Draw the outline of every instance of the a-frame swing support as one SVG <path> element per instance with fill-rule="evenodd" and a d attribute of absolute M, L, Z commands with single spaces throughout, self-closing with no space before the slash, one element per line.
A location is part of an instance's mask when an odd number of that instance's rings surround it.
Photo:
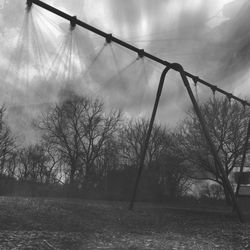
<path fill-rule="evenodd" d="M 247 150 L 249 145 L 250 131 L 250 120 L 249 118 L 248 123 L 247 132 L 244 145 L 243 150 L 243 154 L 240 166 L 239 178 L 238 178 L 235 194 L 237 200 L 239 193 L 239 192 L 242 176 L 244 165 L 246 157 Z"/>
<path fill-rule="evenodd" d="M 204 119 L 201 112 L 190 86 L 188 78 L 186 76 L 182 66 L 176 63 L 172 63 L 171 68 L 179 72 L 190 98 L 197 116 L 201 125 L 202 130 L 215 161 L 216 166 L 217 166 L 219 171 L 222 176 L 223 183 L 225 184 L 228 191 L 231 197 L 233 205 L 240 221 L 243 222 L 242 214 L 237 202 L 233 189 L 225 172 L 222 162 L 221 162 L 214 144 L 210 135 Z M 154 120 L 163 86 L 165 77 L 170 68 L 170 67 L 166 67 L 162 72 L 156 96 L 156 98 L 152 114 L 143 149 L 141 158 L 137 177 L 133 194 L 131 202 L 129 208 L 133 210 L 133 206 L 136 195 L 138 185 L 139 181 L 142 171 L 144 163 L 146 152 L 148 145 L 153 125 Z"/>
<path fill-rule="evenodd" d="M 163 71 L 161 75 L 160 80 L 157 91 L 154 105 L 150 121 L 147 131 L 146 138 L 142 149 L 142 153 L 140 158 L 139 165 L 138 173 L 136 179 L 134 188 L 131 201 L 129 207 L 130 210 L 132 210 L 136 196 L 137 191 L 144 164 L 146 154 L 153 127 L 156 114 L 162 91 L 166 74 L 167 74 L 170 69 L 171 68 L 167 66 Z"/>
<path fill-rule="evenodd" d="M 167 61 L 161 59 L 145 51 L 123 41 L 115 37 L 111 34 L 106 33 L 80 20 L 75 16 L 70 16 L 70 15 L 55 8 L 39 0 L 27 0 L 27 12 L 32 8 L 32 4 L 35 4 L 65 19 L 70 22 L 71 26 L 75 26 L 77 25 L 86 29 L 96 34 L 105 38 L 107 43 L 113 42 L 118 44 L 138 54 L 139 57 L 145 57 L 163 65 L 166 67 L 162 74 L 157 93 L 155 103 L 152 114 L 143 150 L 143 153 L 140 160 L 140 164 L 135 186 L 132 199 L 130 205 L 130 207 L 132 210 L 137 190 L 144 163 L 146 153 L 154 122 L 154 120 L 157 110 L 164 81 L 165 76 L 170 68 L 179 72 L 189 95 L 195 111 L 201 124 L 202 129 L 205 137 L 209 146 L 210 150 L 214 157 L 216 165 L 217 165 L 222 176 L 225 184 L 229 192 L 235 209 L 241 222 L 243 221 L 240 209 L 238 205 L 231 185 L 226 174 L 210 135 L 207 128 L 203 117 L 190 87 L 188 78 L 192 79 L 196 82 L 206 86 L 210 88 L 213 92 L 217 91 L 231 99 L 233 99 L 241 103 L 245 106 L 250 106 L 250 103 L 244 100 L 239 98 L 232 94 L 212 84 L 207 82 L 192 74 L 188 72 L 184 71 L 183 67 L 179 64 L 173 64 Z"/>

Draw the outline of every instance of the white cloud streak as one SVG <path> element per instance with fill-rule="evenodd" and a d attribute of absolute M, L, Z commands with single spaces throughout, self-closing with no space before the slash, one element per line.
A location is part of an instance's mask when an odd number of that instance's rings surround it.
<path fill-rule="evenodd" d="M 104 40 L 96 35 L 76 27 L 72 34 L 69 29 L 69 24 L 60 18 L 36 6 L 32 10 L 32 16 L 25 25 L 25 1 L 17 0 L 11 0 L 0 13 L 0 39 L 1 43 L 0 56 L 1 99 L 5 102 L 27 107 L 32 104 L 32 108 L 40 107 L 33 104 L 48 103 L 57 101 L 59 92 L 64 88 L 74 89 L 78 93 L 89 94 L 103 98 L 111 108 L 121 108 L 132 115 L 150 114 L 152 107 L 158 82 L 162 67 L 145 59 L 136 62 L 136 55 L 114 44 L 105 46 L 98 58 L 94 58 L 103 46 Z M 87 22 L 101 29 L 169 61 L 181 63 L 185 69 L 222 87 L 241 96 L 245 95 L 249 89 L 247 81 L 249 64 L 249 46 L 250 38 L 248 30 L 249 18 L 248 12 L 249 4 L 247 0 L 236 0 L 232 1 L 224 0 L 217 1 L 193 0 L 157 0 L 153 1 L 145 0 L 134 1 L 130 0 L 69 1 L 63 0 L 47 0 L 46 2 Z M 160 106 L 158 121 L 174 124 L 183 117 L 183 113 L 190 103 L 178 75 L 171 72 L 166 79 L 166 84 Z M 200 99 L 208 95 L 208 90 L 199 89 Z M 23 108 L 23 113 L 27 112 L 27 108 Z M 7 80 L 5 72 L 9 72 Z"/>

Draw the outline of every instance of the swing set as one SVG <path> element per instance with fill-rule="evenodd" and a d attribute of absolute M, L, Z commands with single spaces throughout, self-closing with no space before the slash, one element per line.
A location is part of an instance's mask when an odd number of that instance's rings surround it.
<path fill-rule="evenodd" d="M 133 209 L 138 187 L 144 164 L 146 154 L 157 111 L 164 83 L 165 78 L 169 71 L 172 70 L 178 72 L 189 96 L 192 104 L 201 126 L 204 135 L 210 150 L 210 151 L 214 158 L 215 166 L 222 177 L 223 182 L 230 196 L 234 210 L 237 214 L 240 221 L 243 222 L 242 213 L 237 201 L 240 188 L 240 178 L 238 178 L 236 190 L 235 193 L 225 171 L 221 160 L 218 154 L 201 111 L 197 102 L 197 84 L 200 84 L 210 88 L 213 94 L 218 92 L 225 96 L 230 100 L 232 99 L 242 104 L 243 108 L 250 106 L 250 103 L 212 84 L 207 82 L 183 69 L 182 65 L 175 63 L 171 63 L 145 51 L 117 38 L 111 34 L 106 33 L 80 20 L 76 16 L 72 16 L 53 7 L 39 0 L 27 0 L 27 13 L 31 12 L 32 6 L 34 4 L 64 19 L 69 21 L 72 33 L 77 25 L 87 30 L 92 32 L 105 39 L 106 44 L 116 43 L 120 46 L 137 54 L 138 58 L 146 58 L 164 66 L 164 69 L 161 74 L 160 79 L 150 120 L 139 164 L 139 168 L 134 187 L 131 200 L 129 205 L 129 209 Z M 245 142 L 243 148 L 242 157 L 240 166 L 239 177 L 243 173 L 250 134 L 250 120 L 249 118 Z M 195 86 L 196 98 L 190 85 L 190 80 L 192 80 Z M 96 59 L 99 53 L 102 53 L 102 48 L 98 53 L 95 58 Z M 127 65 L 127 68 L 133 64 L 133 62 Z M 84 71 L 86 72 L 91 65 Z M 70 56 L 68 60 L 72 60 Z"/>

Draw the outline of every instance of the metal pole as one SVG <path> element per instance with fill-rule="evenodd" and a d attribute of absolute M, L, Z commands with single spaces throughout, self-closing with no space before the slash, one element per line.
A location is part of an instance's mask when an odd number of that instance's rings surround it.
<path fill-rule="evenodd" d="M 195 111 L 201 125 L 202 129 L 203 132 L 209 146 L 211 153 L 212 153 L 215 160 L 215 165 L 216 163 L 222 176 L 222 179 L 228 190 L 230 194 L 232 201 L 237 213 L 240 222 L 243 222 L 242 215 L 235 196 L 231 185 L 226 174 L 222 164 L 220 160 L 215 147 L 208 130 L 200 110 L 198 105 L 196 101 L 190 86 L 188 79 L 185 74 L 183 68 L 180 64 L 174 63 L 176 64 L 172 64 L 172 68 L 173 67 L 178 71 L 179 71 L 183 81 L 191 100 Z"/>
<path fill-rule="evenodd" d="M 163 71 L 161 75 L 156 96 L 154 105 L 150 121 L 146 136 L 146 137 L 142 151 L 142 153 L 140 159 L 138 172 L 131 200 L 129 207 L 130 210 L 132 210 L 134 205 L 134 203 L 136 196 L 140 178 L 142 173 L 144 163 L 147 150 L 151 134 L 152 131 L 155 118 L 159 102 L 163 87 L 166 74 L 167 74 L 170 69 L 170 67 L 166 67 Z"/>
<path fill-rule="evenodd" d="M 124 41 L 117 38 L 111 34 L 106 33 L 78 19 L 77 18 L 76 16 L 72 16 L 49 5 L 39 0 L 27 0 L 27 4 L 29 8 L 30 8 L 32 4 L 34 4 L 55 14 L 69 21 L 70 21 L 71 25 L 77 25 L 86 29 L 98 35 L 103 37 L 109 42 L 113 42 L 134 52 L 151 60 L 161 64 L 165 66 L 171 67 L 171 63 L 145 51 L 134 46 Z M 200 83 L 224 95 L 229 96 L 233 99 L 245 105 L 246 106 L 250 106 L 250 103 L 236 96 L 214 85 L 203 80 L 188 72 L 184 71 L 183 70 L 183 74 L 185 74 L 187 78 L 188 77 L 195 79 Z M 174 67 L 173 70 L 175 70 Z"/>
<path fill-rule="evenodd" d="M 235 195 L 236 199 L 238 198 L 239 191 L 241 179 L 245 161 L 247 149 L 248 147 L 248 143 L 250 135 L 250 118 L 248 122 L 247 134 L 245 140 L 245 142 L 243 150 L 243 154 L 241 163 L 240 167 L 239 178 L 237 184 Z"/>

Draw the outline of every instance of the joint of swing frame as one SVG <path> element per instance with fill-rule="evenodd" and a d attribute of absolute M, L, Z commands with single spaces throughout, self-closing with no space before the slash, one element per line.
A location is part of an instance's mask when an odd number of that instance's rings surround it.
<path fill-rule="evenodd" d="M 138 55 L 138 59 L 145 57 L 144 56 L 144 50 L 143 49 L 139 49 L 137 53 Z"/>
<path fill-rule="evenodd" d="M 72 16 L 70 22 L 70 29 L 73 30 L 74 30 L 76 26 L 77 16 Z"/>
<path fill-rule="evenodd" d="M 181 64 L 177 63 L 173 63 L 169 65 L 171 66 L 170 67 L 174 70 L 179 71 L 177 72 L 183 73 L 184 71 L 184 70 Z"/>
<path fill-rule="evenodd" d="M 112 34 L 107 34 L 106 37 L 106 43 L 109 44 L 112 42 Z"/>
<path fill-rule="evenodd" d="M 228 93 L 227 96 L 229 102 L 231 102 L 231 98 L 234 96 L 230 93 Z"/>
<path fill-rule="evenodd" d="M 31 8 L 33 3 L 32 0 L 27 0 L 26 3 L 26 10 L 29 12 Z"/>
<path fill-rule="evenodd" d="M 166 67 L 171 68 L 171 63 L 167 62 L 169 61 L 164 61 L 164 63 L 163 63 Z"/>
<path fill-rule="evenodd" d="M 193 81 L 195 85 L 196 86 L 199 81 L 199 76 L 192 76 Z"/>

